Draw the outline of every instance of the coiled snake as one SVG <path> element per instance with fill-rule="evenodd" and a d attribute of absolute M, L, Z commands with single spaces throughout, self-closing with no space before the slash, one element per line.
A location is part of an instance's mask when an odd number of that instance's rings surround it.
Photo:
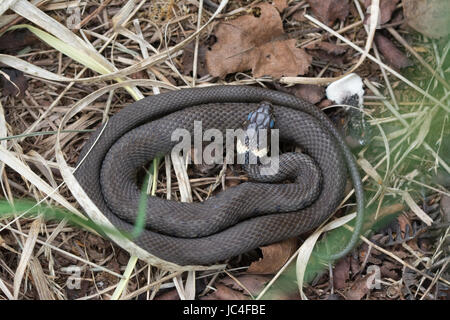
<path fill-rule="evenodd" d="M 261 246 L 299 235 L 319 225 L 334 212 L 342 199 L 346 182 L 347 168 L 353 181 L 357 202 L 357 214 L 354 232 L 350 241 L 342 251 L 328 258 L 338 258 L 346 254 L 358 240 L 363 218 L 363 193 L 361 181 L 353 156 L 337 130 L 324 113 L 311 104 L 291 95 L 271 90 L 244 86 L 216 86 L 181 90 L 148 97 L 129 105 L 111 118 L 105 128 L 100 128 L 93 134 L 85 145 L 79 159 L 85 158 L 75 173 L 77 180 L 94 203 L 119 230 L 131 231 L 135 222 L 140 194 L 140 188 L 136 182 L 136 171 L 154 157 L 169 153 L 177 141 L 171 141 L 172 132 L 179 127 L 193 131 L 194 120 L 201 120 L 204 129 L 213 128 L 221 130 L 238 128 L 249 113 L 257 109 L 262 100 L 269 102 L 272 106 L 281 141 L 293 142 L 315 161 L 320 171 L 321 183 L 313 187 L 308 185 L 311 175 L 304 165 L 296 163 L 295 158 L 288 157 L 280 162 L 280 168 L 293 167 L 300 173 L 295 183 L 281 184 L 246 182 L 222 192 L 201 203 L 185 203 L 148 196 L 147 203 L 146 228 L 133 242 L 159 258 L 181 265 L 205 265 L 229 258 Z M 317 194 L 312 194 L 317 186 Z"/>

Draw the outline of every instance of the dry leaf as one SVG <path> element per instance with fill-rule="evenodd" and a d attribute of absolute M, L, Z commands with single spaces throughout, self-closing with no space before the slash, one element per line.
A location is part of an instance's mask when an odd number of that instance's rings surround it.
<path fill-rule="evenodd" d="M 156 296 L 154 300 L 180 300 L 180 298 L 177 290 L 176 289 L 172 289 L 172 290 L 167 291 L 157 296 Z"/>
<path fill-rule="evenodd" d="M 313 58 L 305 52 L 305 50 L 295 47 L 296 39 L 288 39 L 290 40 L 276 41 L 267 43 L 259 47 L 260 54 L 255 65 L 253 67 L 253 73 L 255 77 L 260 77 L 265 75 L 269 75 L 275 78 L 279 78 L 285 76 L 293 76 L 306 74 Z"/>
<path fill-rule="evenodd" d="M 407 23 L 410 26 L 417 31 L 431 38 L 438 38 L 446 36 L 450 33 L 450 1 L 446 0 L 403 0 L 403 8 Z"/>
<path fill-rule="evenodd" d="M 400 249 L 401 250 L 391 250 L 391 253 L 401 259 L 405 259 L 411 256 L 410 255 L 409 253 L 405 251 Z"/>
<path fill-rule="evenodd" d="M 271 280 L 271 276 L 257 275 L 252 275 L 246 274 L 239 276 L 238 275 L 237 280 L 243 285 L 241 286 L 233 279 L 231 277 L 227 277 L 220 281 L 223 284 L 227 286 L 232 288 L 232 289 L 241 291 L 245 294 L 247 289 L 255 298 L 259 294 L 267 283 Z M 242 287 L 244 285 L 245 289 Z"/>
<path fill-rule="evenodd" d="M 400 0 L 381 0 L 380 3 L 380 16 L 379 21 L 381 25 L 385 24 L 391 20 L 392 14 L 394 11 L 399 1 Z M 371 5 L 372 1 L 373 0 L 365 0 L 364 5 L 366 9 Z M 370 14 L 365 16 L 365 21 L 368 21 Z"/>
<path fill-rule="evenodd" d="M 230 21 L 226 21 L 218 24 L 215 31 L 215 35 L 217 41 L 206 54 L 206 60 L 209 73 L 213 76 L 223 77 L 229 73 L 244 71 L 252 68 L 253 62 L 258 56 L 257 47 L 262 44 L 271 40 L 274 38 L 283 34 L 283 28 L 281 19 L 276 9 L 269 4 L 262 4 L 259 17 L 249 14 L 242 16 Z"/>
<path fill-rule="evenodd" d="M 335 56 L 344 54 L 347 50 L 344 46 L 335 44 L 329 42 L 322 41 L 315 43 L 312 45 L 307 46 L 308 49 L 319 49 L 324 51 L 327 53 Z"/>
<path fill-rule="evenodd" d="M 322 42 L 316 43 L 306 46 L 307 52 L 319 60 L 322 60 L 326 62 L 330 62 L 335 65 L 342 66 L 344 63 L 345 54 L 347 50 L 344 46 L 340 46 L 333 43 L 320 41 Z"/>
<path fill-rule="evenodd" d="M 328 107 L 334 104 L 333 101 L 332 101 L 328 99 L 325 99 L 321 101 L 318 105 L 319 110 L 320 109 L 323 109 Z"/>
<path fill-rule="evenodd" d="M 24 76 L 23 72 L 12 68 L 1 68 L 1 71 L 5 73 L 9 76 L 9 80 L 0 73 L 0 86 L 3 90 L 3 96 L 12 96 L 17 97 L 22 100 L 28 87 L 28 83 L 26 78 Z"/>
<path fill-rule="evenodd" d="M 373 281 L 374 274 L 370 273 L 362 277 L 355 281 L 351 287 L 345 295 L 348 300 L 361 300 L 370 290 L 369 286 Z"/>
<path fill-rule="evenodd" d="M 195 42 L 192 42 L 184 47 L 182 59 L 182 69 L 184 75 L 192 75 L 194 58 L 194 54 Z M 197 77 L 200 78 L 204 76 L 208 73 L 206 65 L 206 57 L 207 47 L 202 43 L 200 43 L 198 49 L 197 72 Z"/>
<path fill-rule="evenodd" d="M 380 268 L 380 273 L 383 278 L 389 278 L 395 280 L 399 280 L 400 276 L 395 270 L 401 269 L 399 267 L 399 266 L 393 263 L 388 261 L 384 261 Z"/>
<path fill-rule="evenodd" d="M 292 18 L 294 21 L 303 22 L 307 21 L 308 20 L 304 17 L 305 11 L 303 10 L 297 10 L 293 15 L 292 13 Z"/>
<path fill-rule="evenodd" d="M 286 91 L 296 96 L 297 97 L 307 101 L 313 104 L 319 103 L 324 97 L 325 95 L 325 89 L 321 86 L 317 85 L 303 84 L 299 84 L 292 87 L 286 88 L 287 90 Z"/>
<path fill-rule="evenodd" d="M 206 63 L 209 73 L 215 77 L 224 77 L 230 73 L 252 70 L 255 77 L 266 75 L 276 78 L 283 76 L 294 76 L 306 74 L 312 59 L 304 50 L 295 47 L 296 39 L 280 40 L 284 34 L 281 17 L 276 9 L 268 3 L 264 3 L 253 8 L 259 8 L 258 13 L 244 15 L 233 20 L 220 23 L 216 26 L 215 35 L 217 41 L 206 53 Z"/>
<path fill-rule="evenodd" d="M 397 48 L 392 42 L 391 40 L 377 32 L 374 38 L 376 45 L 380 52 L 385 58 L 387 64 L 395 68 L 399 69 L 411 66 L 411 63 L 404 53 Z"/>
<path fill-rule="evenodd" d="M 349 279 L 350 268 L 349 257 L 340 260 L 339 261 L 334 268 L 333 275 L 333 284 L 335 289 L 343 289 L 346 285 L 347 280 Z"/>
<path fill-rule="evenodd" d="M 321 21 L 329 26 L 333 25 L 337 19 L 344 21 L 347 16 L 349 12 L 349 4 L 348 0 L 306 0 L 309 4 L 314 15 Z"/>
<path fill-rule="evenodd" d="M 297 238 L 291 238 L 286 240 L 276 243 L 267 246 L 261 247 L 263 258 L 258 261 L 252 263 L 248 269 L 246 273 L 259 274 L 273 274 L 279 271 L 280 268 L 287 262 L 290 257 L 294 254 L 298 247 L 298 243 Z"/>
<path fill-rule="evenodd" d="M 200 300 L 250 300 L 250 297 L 249 297 L 238 291 L 232 289 L 222 284 L 217 284 L 216 287 L 216 291 L 206 296 L 200 298 Z"/>

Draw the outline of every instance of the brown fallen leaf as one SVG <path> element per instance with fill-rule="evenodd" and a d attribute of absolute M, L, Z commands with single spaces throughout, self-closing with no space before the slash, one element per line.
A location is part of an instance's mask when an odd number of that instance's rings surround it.
<path fill-rule="evenodd" d="M 215 77 L 224 77 L 230 73 L 252 70 L 255 77 L 266 75 L 276 78 L 283 76 L 295 76 L 305 74 L 309 67 L 312 58 L 302 49 L 295 47 L 295 39 L 283 40 L 284 32 L 281 18 L 276 8 L 267 2 L 254 7 L 258 14 L 248 14 L 229 21 L 219 23 L 214 32 L 217 42 L 210 47 L 206 53 L 206 65 L 210 74 Z"/>
<path fill-rule="evenodd" d="M 446 37 L 450 32 L 450 1 L 446 0 L 402 0 L 403 8 L 406 20 L 409 26 L 428 37 L 435 38 Z"/>
<path fill-rule="evenodd" d="M 319 103 L 324 98 L 325 94 L 325 89 L 321 86 L 317 85 L 303 84 L 299 84 L 294 86 L 286 88 L 284 87 L 277 89 L 294 95 L 297 97 L 307 101 L 313 104 Z"/>
<path fill-rule="evenodd" d="M 311 45 L 307 46 L 308 49 L 319 49 L 324 51 L 329 54 L 336 55 L 340 55 L 344 54 L 347 50 L 344 46 L 341 46 L 333 43 L 322 41 L 321 41 Z"/>
<path fill-rule="evenodd" d="M 370 285 L 373 281 L 374 273 L 370 273 L 356 280 L 346 293 L 345 296 L 348 300 L 361 300 L 371 289 L 370 290 Z"/>
<path fill-rule="evenodd" d="M 260 46 L 258 51 L 260 53 L 255 65 L 253 67 L 253 73 L 255 77 L 260 77 L 265 75 L 269 75 L 275 78 L 279 78 L 285 76 L 293 76 L 306 74 L 313 58 L 305 52 L 305 50 L 295 47 L 296 43 L 296 39 L 290 39 L 288 40 L 269 42 Z"/>
<path fill-rule="evenodd" d="M 179 294 L 178 293 L 176 289 L 172 289 L 172 290 L 167 291 L 161 294 L 156 296 L 154 300 L 180 300 Z"/>
<path fill-rule="evenodd" d="M 385 58 L 387 64 L 395 68 L 400 69 L 405 68 L 411 66 L 411 62 L 401 50 L 396 47 L 390 39 L 377 32 L 374 39 L 376 45 L 380 52 Z"/>
<path fill-rule="evenodd" d="M 394 280 L 399 280 L 400 276 L 400 273 L 398 273 L 394 270 L 398 270 L 401 271 L 399 265 L 397 265 L 393 263 L 388 261 L 384 261 L 380 268 L 380 272 L 382 277 L 385 278 L 390 278 Z"/>
<path fill-rule="evenodd" d="M 28 87 L 28 82 L 24 75 L 21 71 L 11 68 L 1 68 L 1 71 L 9 76 L 9 80 L 0 72 L 0 86 L 3 90 L 3 96 L 13 96 L 21 99 L 23 98 Z"/>
<path fill-rule="evenodd" d="M 330 62 L 335 65 L 342 66 L 344 63 L 345 54 L 347 50 L 345 47 L 337 45 L 333 43 L 321 41 L 317 43 L 312 44 L 305 47 L 308 53 L 319 60 L 322 60 L 326 62 Z"/>
<path fill-rule="evenodd" d="M 411 254 L 407 252 L 406 251 L 401 249 L 397 250 L 393 249 L 392 251 L 391 249 L 391 253 L 401 259 L 405 259 L 409 257 L 410 257 Z"/>
<path fill-rule="evenodd" d="M 332 101 L 328 99 L 325 99 L 321 101 L 318 106 L 319 109 L 322 109 L 330 106 L 333 105 L 333 101 Z"/>
<path fill-rule="evenodd" d="M 222 284 L 217 284 L 216 286 L 216 290 L 212 293 L 200 298 L 200 300 L 250 300 L 249 296 L 245 295 L 241 292 L 232 289 Z"/>
<path fill-rule="evenodd" d="M 184 75 L 192 75 L 194 58 L 194 54 L 195 42 L 192 42 L 185 46 L 183 51 L 182 62 L 182 70 Z M 197 70 L 197 77 L 201 78 L 202 77 L 209 73 L 206 66 L 206 57 L 207 47 L 203 43 L 199 43 L 198 51 Z"/>
<path fill-rule="evenodd" d="M 292 14 L 292 18 L 294 21 L 301 22 L 309 21 L 304 17 L 305 11 L 303 10 L 297 10 Z"/>
<path fill-rule="evenodd" d="M 334 268 L 333 273 L 333 281 L 334 289 L 341 289 L 345 288 L 347 280 L 349 279 L 350 267 L 349 257 L 347 257 L 340 260 L 339 261 Z"/>
<path fill-rule="evenodd" d="M 349 1 L 345 0 L 306 0 L 309 4 L 314 15 L 316 15 L 319 20 L 323 22 L 329 26 L 333 25 L 335 21 L 339 19 L 339 20 L 344 21 L 347 16 L 348 16 L 349 12 Z"/>
<path fill-rule="evenodd" d="M 298 247 L 298 242 L 297 238 L 292 238 L 276 243 L 267 246 L 261 247 L 263 257 L 259 261 L 253 262 L 247 270 L 247 273 L 256 274 L 273 274 L 279 271 L 280 268 L 287 262 L 290 257 L 294 254 Z"/>
<path fill-rule="evenodd" d="M 325 88 L 321 86 L 317 85 L 304 84 L 301 84 L 294 86 L 294 95 L 303 99 L 313 104 L 319 103 L 324 97 L 325 95 Z"/>
<path fill-rule="evenodd" d="M 231 277 L 227 277 L 219 282 L 233 289 L 241 291 L 246 295 L 247 291 L 255 297 L 262 291 L 266 284 L 270 281 L 272 277 L 263 275 L 249 274 L 245 274 L 240 276 L 236 277 L 240 284 L 239 284 L 233 279 Z M 241 287 L 244 286 L 245 288 Z"/>
<path fill-rule="evenodd" d="M 283 34 L 283 28 L 281 19 L 277 10 L 268 3 L 259 5 L 261 15 L 257 16 L 249 14 L 242 16 L 230 21 L 219 23 L 216 28 L 215 33 L 217 41 L 206 54 L 207 67 L 211 75 L 216 76 L 224 77 L 226 74 L 251 69 L 254 61 L 258 56 L 257 47 Z"/>
<path fill-rule="evenodd" d="M 381 0 L 380 3 L 380 15 L 379 22 L 381 25 L 385 24 L 391 20 L 392 14 L 394 11 L 399 1 L 400 0 Z M 372 0 L 365 0 L 364 5 L 366 9 L 370 7 Z M 367 14 L 365 18 L 365 22 L 367 22 L 371 14 Z"/>

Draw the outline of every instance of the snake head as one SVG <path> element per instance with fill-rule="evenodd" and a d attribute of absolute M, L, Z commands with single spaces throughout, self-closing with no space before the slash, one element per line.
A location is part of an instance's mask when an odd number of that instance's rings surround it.
<path fill-rule="evenodd" d="M 268 152 L 269 139 L 270 135 L 269 133 L 275 124 L 275 119 L 273 113 L 273 108 L 270 102 L 264 101 L 261 102 L 256 110 L 249 113 L 246 120 L 243 125 L 243 127 L 245 134 L 243 140 L 244 141 L 238 140 L 237 152 L 240 154 L 245 154 L 245 163 L 249 164 L 251 155 L 256 158 L 258 163 L 260 158 L 267 156 Z M 267 139 L 261 138 L 260 134 L 266 135 Z M 262 141 L 266 142 L 262 146 Z"/>
<path fill-rule="evenodd" d="M 249 113 L 247 119 L 246 124 L 247 128 L 251 127 L 257 130 L 262 129 L 272 129 L 275 123 L 275 119 L 273 113 L 273 107 L 271 103 L 266 101 L 262 101 L 256 110 Z"/>

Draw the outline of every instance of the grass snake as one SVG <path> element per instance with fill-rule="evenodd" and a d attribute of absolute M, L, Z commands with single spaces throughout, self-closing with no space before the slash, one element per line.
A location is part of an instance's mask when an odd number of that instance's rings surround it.
<path fill-rule="evenodd" d="M 202 203 L 185 203 L 149 196 L 147 200 L 146 227 L 134 241 L 139 246 L 161 259 L 181 265 L 206 265 L 232 257 L 258 247 L 299 235 L 318 226 L 334 212 L 343 198 L 348 169 L 354 186 L 357 205 L 357 213 L 354 231 L 351 239 L 342 250 L 327 259 L 337 259 L 348 253 L 358 240 L 363 220 L 364 204 L 362 184 L 354 158 L 339 132 L 325 114 L 312 104 L 288 94 L 266 89 L 246 86 L 214 86 L 200 88 L 184 89 L 147 97 L 128 106 L 113 116 L 104 128 L 99 128 L 86 143 L 79 158 L 84 160 L 75 173 L 76 178 L 87 194 L 107 218 L 120 230 L 132 232 L 139 202 L 140 189 L 136 181 L 136 171 L 154 157 L 169 153 L 177 142 L 170 139 L 174 129 L 183 128 L 192 131 L 194 120 L 201 120 L 204 129 L 213 128 L 221 130 L 238 128 L 249 113 L 255 110 L 262 101 L 268 101 L 272 106 L 281 141 L 289 141 L 299 146 L 306 155 L 302 162 L 289 155 L 281 154 L 280 170 L 299 171 L 297 180 L 291 184 L 246 182 L 221 192 Z M 309 186 L 309 181 L 315 181 L 314 165 L 318 167 L 321 178 L 319 185 Z"/>

